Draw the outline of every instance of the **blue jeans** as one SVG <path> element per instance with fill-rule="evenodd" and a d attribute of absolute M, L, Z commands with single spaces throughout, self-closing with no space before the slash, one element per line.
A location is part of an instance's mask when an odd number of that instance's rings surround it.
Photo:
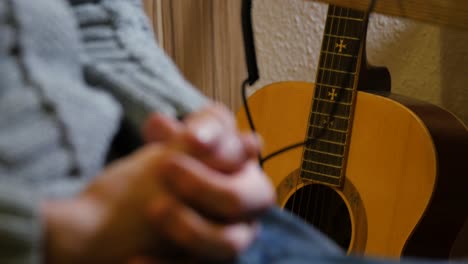
<path fill-rule="evenodd" d="M 364 264 L 371 263 L 379 264 L 397 262 L 383 259 L 368 258 L 352 256 L 348 256 L 333 242 L 324 235 L 309 225 L 305 224 L 302 220 L 284 211 L 276 208 L 269 211 L 261 220 L 262 224 L 259 236 L 253 244 L 236 262 L 236 264 L 304 264 L 315 263 L 319 264 L 356 263 Z M 449 262 L 422 260 L 407 259 L 400 261 L 409 264 L 432 263 L 447 263 Z"/>

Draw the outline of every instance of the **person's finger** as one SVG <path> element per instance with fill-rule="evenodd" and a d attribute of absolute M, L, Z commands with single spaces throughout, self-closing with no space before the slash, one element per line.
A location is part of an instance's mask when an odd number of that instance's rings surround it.
<path fill-rule="evenodd" d="M 204 157 L 203 161 L 213 168 L 226 172 L 232 172 L 238 169 L 248 159 L 258 156 L 261 147 L 260 142 L 256 136 L 247 134 L 240 134 L 237 130 L 233 114 L 226 108 L 222 105 L 212 105 L 193 115 L 192 115 L 184 121 L 188 129 L 184 136 L 193 148 L 192 155 Z M 207 156 L 207 150 L 211 150 Z"/>
<path fill-rule="evenodd" d="M 219 137 L 219 141 L 211 150 L 210 155 L 205 155 L 203 161 L 208 165 L 214 169 L 219 170 L 226 173 L 230 173 L 240 169 L 240 168 L 246 161 L 250 157 L 243 142 L 241 137 L 238 133 L 231 131 L 227 131 Z"/>
<path fill-rule="evenodd" d="M 248 218 L 253 218 L 269 207 L 274 203 L 275 196 L 273 188 L 270 181 L 264 174 L 257 164 L 256 160 L 250 160 L 237 173 L 226 175 L 213 169 L 191 157 L 185 155 L 175 154 L 160 167 L 166 172 L 162 173 L 170 191 L 181 199 L 195 208 L 211 216 L 216 216 L 225 221 L 236 221 Z"/>
<path fill-rule="evenodd" d="M 184 119 L 184 123 L 187 127 L 189 132 L 193 137 L 197 141 L 208 146 L 212 146 L 218 143 L 218 141 L 223 134 L 229 131 L 237 131 L 234 115 L 222 104 L 214 103 L 188 116 Z"/>
<path fill-rule="evenodd" d="M 199 214 L 191 208 L 186 206 L 175 198 L 171 196 L 167 195 L 154 200 L 149 209 L 150 221 L 156 233 L 161 236 L 172 241 L 177 245 L 186 250 L 190 253 L 201 258 L 206 258 L 214 260 L 225 260 L 233 257 L 242 252 L 252 241 L 256 234 L 256 226 L 246 223 L 239 223 L 228 225 L 214 223 Z"/>
<path fill-rule="evenodd" d="M 162 114 L 155 113 L 149 116 L 145 122 L 143 126 L 142 131 L 143 138 L 147 143 L 152 142 L 170 141 L 181 135 L 184 130 L 184 126 L 177 120 L 171 118 Z"/>
<path fill-rule="evenodd" d="M 236 122 L 233 114 L 227 107 L 222 104 L 218 103 L 213 103 L 204 108 L 199 111 L 192 114 L 188 116 L 184 119 L 184 123 L 190 126 L 196 126 L 199 121 L 202 121 L 207 118 L 214 119 L 219 123 L 226 129 L 234 130 L 236 127 Z"/>
<path fill-rule="evenodd" d="M 193 156 L 197 157 L 213 168 L 225 172 L 232 172 L 239 169 L 242 164 L 244 164 L 247 159 L 251 157 L 251 152 L 259 152 L 258 148 L 252 144 L 247 144 L 253 142 L 252 140 L 244 141 L 242 136 L 238 132 L 235 126 L 232 115 L 228 110 L 218 106 L 210 106 L 199 112 L 193 114 L 183 121 L 187 128 L 181 138 L 180 142 L 185 143 L 185 150 Z"/>
<path fill-rule="evenodd" d="M 187 133 L 186 137 L 188 138 L 192 137 L 193 141 L 206 146 L 205 148 L 209 148 L 217 143 L 222 135 L 228 128 L 221 118 L 219 118 L 215 115 L 208 109 L 195 113 L 184 119 L 184 123 L 187 128 Z"/>
<path fill-rule="evenodd" d="M 183 123 L 160 114 L 153 114 L 146 122 L 143 128 L 143 136 L 147 142 L 159 142 L 163 141 L 169 143 L 173 148 L 191 155 L 201 160 L 214 169 L 229 173 L 236 171 L 249 159 L 257 156 L 260 150 L 259 140 L 254 135 L 248 134 L 241 134 L 236 130 L 232 115 L 229 111 L 221 106 L 210 106 L 189 116 Z"/>
<path fill-rule="evenodd" d="M 232 173 L 240 169 L 247 160 L 252 159 L 257 159 L 262 147 L 261 139 L 256 134 L 250 133 L 225 133 L 222 137 L 218 145 L 211 151 L 211 155 L 207 155 L 204 162 L 211 167 L 226 173 Z"/>
<path fill-rule="evenodd" d="M 257 158 L 263 146 L 263 140 L 262 138 L 259 134 L 255 133 L 241 133 L 240 138 L 244 147 L 244 151 L 246 156 L 249 158 Z"/>

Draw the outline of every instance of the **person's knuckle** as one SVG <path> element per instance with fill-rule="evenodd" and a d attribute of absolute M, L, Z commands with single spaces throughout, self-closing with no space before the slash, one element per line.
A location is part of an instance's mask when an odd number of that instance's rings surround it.
<path fill-rule="evenodd" d="M 200 231 L 198 227 L 194 225 L 187 224 L 185 225 L 180 225 L 181 228 L 179 229 L 181 242 L 187 244 L 199 243 L 204 240 L 203 234 Z"/>
<path fill-rule="evenodd" d="M 148 212 L 150 216 L 152 224 L 156 230 L 163 231 L 167 229 L 170 223 L 174 217 L 175 205 L 173 200 L 166 197 L 161 197 L 153 202 L 152 206 L 148 208 Z"/>
<path fill-rule="evenodd" d="M 159 144 L 155 143 L 150 143 L 143 146 L 138 153 L 150 160 L 158 158 L 161 152 L 161 149 Z"/>
<path fill-rule="evenodd" d="M 226 206 L 224 206 L 226 216 L 232 218 L 236 217 L 242 213 L 245 207 L 242 193 L 234 188 L 230 188 L 225 191 L 226 195 L 225 194 L 226 200 Z"/>
<path fill-rule="evenodd" d="M 225 257 L 230 258 L 240 254 L 245 248 L 246 248 L 247 244 L 246 242 L 233 239 L 227 236 L 226 235 L 223 242 L 219 244 L 223 247 L 222 251 Z"/>
<path fill-rule="evenodd" d="M 162 156 L 159 163 L 160 165 L 160 170 L 164 172 L 167 172 L 173 174 L 177 174 L 181 168 L 180 163 L 180 156 L 174 151 L 167 150 Z"/>

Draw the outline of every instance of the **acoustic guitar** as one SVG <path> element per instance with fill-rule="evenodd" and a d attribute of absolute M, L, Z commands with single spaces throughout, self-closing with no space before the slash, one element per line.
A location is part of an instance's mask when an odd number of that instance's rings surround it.
<path fill-rule="evenodd" d="M 259 90 L 249 97 L 248 102 L 257 131 L 264 138 L 265 146 L 262 154 L 266 155 L 291 144 L 303 141 L 304 145 L 271 158 L 263 163 L 263 167 L 277 188 L 278 204 L 319 228 L 350 253 L 372 255 L 398 257 L 402 255 L 446 258 L 450 256 L 454 242 L 468 215 L 468 130 L 453 114 L 435 105 L 390 93 L 390 78 L 386 68 L 375 68 L 368 65 L 365 54 L 366 13 L 336 6 L 329 6 L 315 85 L 304 82 L 283 82 L 271 84 Z M 242 109 L 237 116 L 240 128 L 249 129 L 245 113 Z"/>

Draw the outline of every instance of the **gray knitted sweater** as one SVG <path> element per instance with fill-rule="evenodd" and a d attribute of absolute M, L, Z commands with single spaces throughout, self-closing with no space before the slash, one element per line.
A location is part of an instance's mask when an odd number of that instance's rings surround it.
<path fill-rule="evenodd" d="M 161 49 L 156 46 L 151 30 L 138 0 L 0 0 L 0 263 L 40 263 L 41 255 L 42 225 L 37 212 L 39 200 L 54 196 L 72 196 L 105 166 L 106 157 L 112 147 L 112 141 L 123 122 L 132 131 L 137 131 L 148 112 L 159 111 L 175 116 L 180 116 L 201 106 L 207 100 L 187 83 Z"/>

